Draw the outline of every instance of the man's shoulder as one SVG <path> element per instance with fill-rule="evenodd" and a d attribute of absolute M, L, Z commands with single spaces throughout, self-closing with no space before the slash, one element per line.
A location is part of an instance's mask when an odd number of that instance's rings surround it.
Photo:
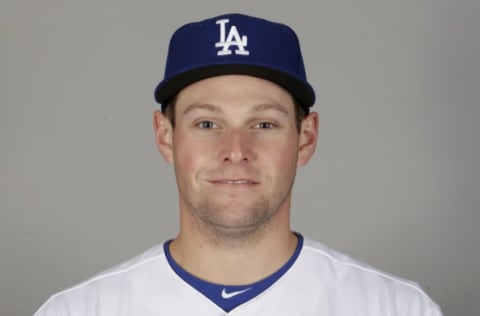
<path fill-rule="evenodd" d="M 315 280 L 326 283 L 332 294 L 338 291 L 341 295 L 355 299 L 361 298 L 365 301 L 374 300 L 376 299 L 385 303 L 389 303 L 402 306 L 413 305 L 420 305 L 429 310 L 439 310 L 438 306 L 431 299 L 417 283 L 407 279 L 399 277 L 374 267 L 370 265 L 331 248 L 318 241 L 305 237 L 300 265 L 300 269 L 306 270 L 310 281 Z"/>
<path fill-rule="evenodd" d="M 161 264 L 167 264 L 164 251 L 163 244 L 158 244 L 140 254 L 129 259 L 117 265 L 103 271 L 90 278 L 57 293 L 51 296 L 38 310 L 34 315 L 50 315 L 49 310 L 59 311 L 63 308 L 71 309 L 71 307 L 81 302 L 76 310 L 80 310 L 86 306 L 85 301 L 90 300 L 90 296 L 97 295 L 100 293 L 104 296 L 112 296 L 119 295 L 119 288 L 125 287 L 125 284 L 142 278 L 142 276 L 150 275 L 154 271 L 162 274 Z"/>
<path fill-rule="evenodd" d="M 95 276 L 95 278 L 100 278 L 105 277 L 119 273 L 127 273 L 134 270 L 139 269 L 146 265 L 150 262 L 155 260 L 162 259 L 165 257 L 164 247 L 163 243 L 156 245 L 137 255 L 119 264 L 105 270 Z"/>
<path fill-rule="evenodd" d="M 423 293 L 420 287 L 417 283 L 410 280 L 399 277 L 372 266 L 366 263 L 356 259 L 346 254 L 331 248 L 318 241 L 306 237 L 304 238 L 303 255 L 305 256 L 304 260 L 307 264 L 311 264 L 318 267 L 321 272 L 322 267 L 328 267 L 328 274 L 335 278 L 342 278 L 355 276 L 356 279 L 361 280 L 381 281 L 381 283 L 385 283 L 391 285 L 410 288 L 415 291 Z"/>

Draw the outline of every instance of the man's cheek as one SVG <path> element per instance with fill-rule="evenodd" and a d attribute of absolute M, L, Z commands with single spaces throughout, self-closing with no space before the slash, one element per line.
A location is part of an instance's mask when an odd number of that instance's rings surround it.
<path fill-rule="evenodd" d="M 176 166 L 178 170 L 182 172 L 193 172 L 196 167 L 200 162 L 201 156 L 199 152 L 195 149 L 195 145 L 187 145 L 180 148 L 175 152 L 175 156 Z"/>

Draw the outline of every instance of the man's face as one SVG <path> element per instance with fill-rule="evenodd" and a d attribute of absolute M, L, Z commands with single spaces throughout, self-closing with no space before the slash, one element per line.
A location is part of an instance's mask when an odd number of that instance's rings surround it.
<path fill-rule="evenodd" d="M 293 97 L 285 90 L 272 82 L 250 76 L 228 75 L 202 80 L 187 87 L 178 94 L 175 105 L 176 126 L 172 131 L 171 161 L 175 168 L 180 200 L 180 208 L 184 216 L 194 219 L 200 227 L 216 234 L 232 237 L 241 237 L 252 233 L 263 227 L 280 211 L 289 212 L 291 189 L 299 162 L 299 151 L 301 136 L 296 127 Z M 302 158 L 300 164 L 307 163 Z"/>

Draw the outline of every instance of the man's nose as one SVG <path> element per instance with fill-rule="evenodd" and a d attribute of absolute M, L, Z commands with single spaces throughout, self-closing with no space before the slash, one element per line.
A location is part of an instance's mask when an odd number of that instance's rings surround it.
<path fill-rule="evenodd" d="M 254 144 L 254 140 L 251 135 L 247 131 L 239 130 L 230 130 L 223 135 L 222 140 L 220 151 L 220 158 L 223 162 L 227 162 L 233 164 L 238 164 L 248 162 L 253 160 L 255 156 L 253 149 Z"/>

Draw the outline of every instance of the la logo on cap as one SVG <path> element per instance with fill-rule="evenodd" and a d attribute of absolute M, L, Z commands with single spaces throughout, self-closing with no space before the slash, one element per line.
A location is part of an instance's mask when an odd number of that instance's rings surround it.
<path fill-rule="evenodd" d="M 249 55 L 249 51 L 245 49 L 247 45 L 247 41 L 248 39 L 246 35 L 240 36 L 240 35 L 236 26 L 232 25 L 229 30 L 227 37 L 226 34 L 226 25 L 229 21 L 229 19 L 220 19 L 215 22 L 220 25 L 220 40 L 215 43 L 215 47 L 222 47 L 222 49 L 217 52 L 217 56 L 231 55 L 232 51 L 230 48 L 231 45 L 237 46 L 237 49 L 233 52 L 238 55 L 245 55 L 245 56 Z"/>

